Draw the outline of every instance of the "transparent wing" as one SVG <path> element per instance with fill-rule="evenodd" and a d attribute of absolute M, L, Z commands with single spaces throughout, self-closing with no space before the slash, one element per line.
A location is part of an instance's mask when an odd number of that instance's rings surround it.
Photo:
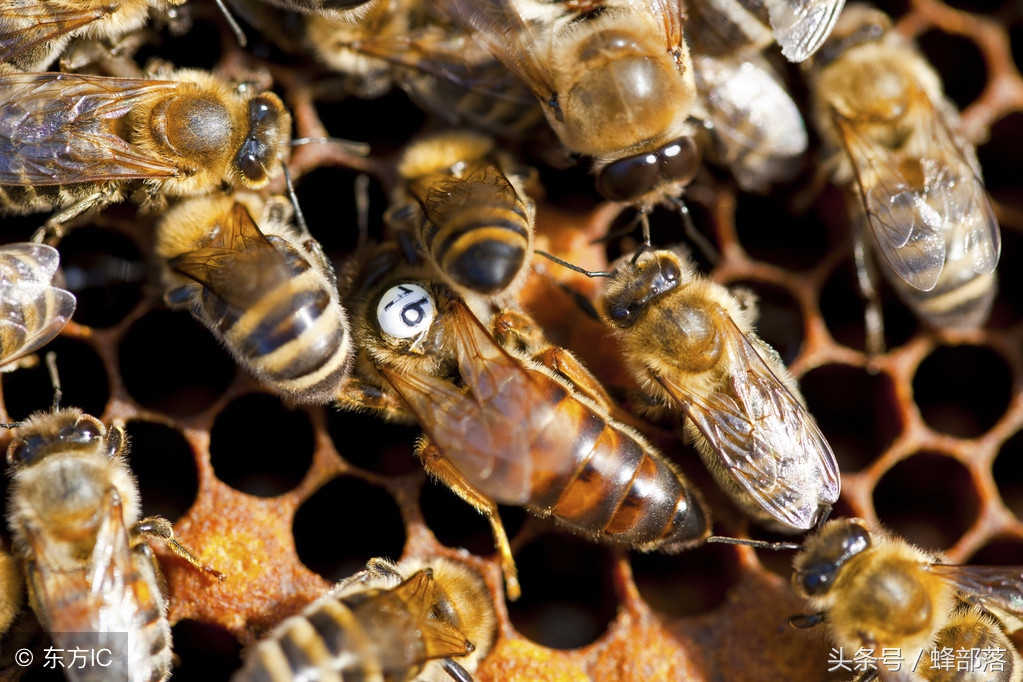
<path fill-rule="evenodd" d="M 243 204 L 235 202 L 230 213 L 223 219 L 216 237 L 209 244 L 171 259 L 168 264 L 175 271 L 196 281 L 235 309 L 245 310 L 261 299 L 269 291 L 289 280 L 291 273 L 287 259 L 263 234 Z"/>
<path fill-rule="evenodd" d="M 91 8 L 78 8 L 71 6 L 60 6 L 55 3 L 42 0 L 6 0 L 0 7 L 0 63 L 10 62 L 33 48 L 72 32 L 111 13 L 111 5 Z"/>
<path fill-rule="evenodd" d="M 176 167 L 140 152 L 114 132 L 111 121 L 124 115 L 141 100 L 159 93 L 172 91 L 179 86 L 176 82 L 141 79 L 129 79 L 58 73 L 12 73 L 0 75 L 0 92 L 4 93 L 0 103 L 0 185 L 54 185 L 117 180 L 174 177 L 178 172 Z"/>
<path fill-rule="evenodd" d="M 802 62 L 813 54 L 830 34 L 844 5 L 844 0 L 766 0 L 770 22 L 776 41 L 780 46 L 783 54 L 790 62 Z"/>
<path fill-rule="evenodd" d="M 36 351 L 57 336 L 74 313 L 76 302 L 75 296 L 67 291 L 51 285 L 51 281 L 59 265 L 59 254 L 55 248 L 43 244 L 21 243 L 0 247 L 0 367 Z"/>
<path fill-rule="evenodd" d="M 837 463 L 829 446 L 810 415 L 777 378 L 732 320 L 722 310 L 720 326 L 726 330 L 727 356 L 732 359 L 726 390 L 704 396 L 694 395 L 668 377 L 658 377 L 661 383 L 681 406 L 735 480 L 763 509 L 780 522 L 794 528 L 807 529 L 814 526 L 821 506 L 833 504 L 838 498 L 840 483 Z"/>
<path fill-rule="evenodd" d="M 1009 632 L 1013 632 L 1023 626 L 1023 566 L 986 566 L 934 564 L 931 569 L 954 584 L 960 593 L 960 598 L 968 602 L 977 604 L 1000 620 Z"/>

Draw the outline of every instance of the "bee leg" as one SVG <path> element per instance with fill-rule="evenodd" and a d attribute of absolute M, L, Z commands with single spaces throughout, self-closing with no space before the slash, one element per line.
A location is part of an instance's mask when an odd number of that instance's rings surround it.
<path fill-rule="evenodd" d="M 68 225 L 73 219 L 89 211 L 100 208 L 117 200 L 119 194 L 115 185 L 106 185 L 96 192 L 81 199 L 52 215 L 34 234 L 32 238 L 32 242 L 44 243 L 52 246 L 58 244 L 70 229 Z"/>
<path fill-rule="evenodd" d="M 341 390 L 335 398 L 335 404 L 342 410 L 361 412 L 369 411 L 389 421 L 406 422 L 414 421 L 414 417 L 403 402 L 393 391 L 389 391 L 378 385 L 355 376 L 350 376 Z"/>
<path fill-rule="evenodd" d="M 879 293 L 875 284 L 877 280 L 877 272 L 868 252 L 867 241 L 868 237 L 864 228 L 865 220 L 855 220 L 853 251 L 859 289 L 865 303 L 864 317 L 866 332 L 866 348 L 869 356 L 874 357 L 884 354 L 885 349 L 883 318 Z"/>
<path fill-rule="evenodd" d="M 514 601 L 522 594 L 517 576 L 517 571 L 506 532 L 501 521 L 496 503 L 472 488 L 447 460 L 436 446 L 424 437 L 417 443 L 416 454 L 423 464 L 428 474 L 439 480 L 458 496 L 486 517 L 491 526 L 495 541 L 495 546 L 500 555 L 508 599 Z"/>
<path fill-rule="evenodd" d="M 141 519 L 131 530 L 131 535 L 133 539 L 141 534 L 161 540 L 174 552 L 200 571 L 207 573 L 214 577 L 221 583 L 225 580 L 224 574 L 207 565 L 199 558 L 175 539 L 171 522 L 161 517 L 154 516 Z"/>

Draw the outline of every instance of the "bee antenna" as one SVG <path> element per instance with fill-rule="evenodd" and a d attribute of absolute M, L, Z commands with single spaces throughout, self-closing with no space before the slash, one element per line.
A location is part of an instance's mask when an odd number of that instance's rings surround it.
<path fill-rule="evenodd" d="M 58 371 L 56 363 L 56 352 L 50 351 L 45 354 L 44 359 L 51 379 L 51 383 L 54 390 L 52 409 L 55 413 L 59 409 L 62 398 L 62 390 Z"/>
<path fill-rule="evenodd" d="M 681 198 L 677 198 L 673 202 L 681 217 L 685 234 L 688 239 L 697 247 L 708 261 L 712 264 L 716 264 L 720 259 L 720 255 L 717 250 L 707 238 L 697 230 L 687 205 Z"/>
<path fill-rule="evenodd" d="M 646 210 L 641 210 L 638 216 L 642 226 L 643 246 L 648 249 L 651 248 L 651 231 L 648 214 Z"/>
<path fill-rule="evenodd" d="M 609 271 L 589 271 L 582 268 L 557 257 L 547 252 L 536 249 L 534 252 L 558 264 L 591 278 L 600 277 L 612 277 L 613 273 Z"/>
<path fill-rule="evenodd" d="M 370 153 L 371 149 L 368 143 L 333 137 L 315 136 L 307 137 L 295 138 L 291 140 L 291 146 L 294 147 L 309 144 L 330 144 L 339 147 L 343 151 L 354 156 L 367 157 Z"/>
<path fill-rule="evenodd" d="M 804 548 L 801 544 L 788 542 L 772 542 L 746 539 L 734 538 L 723 536 L 712 536 L 707 538 L 706 543 L 725 544 L 747 546 L 758 549 L 768 549 L 776 551 L 793 550 L 800 550 Z"/>
<path fill-rule="evenodd" d="M 215 0 L 216 5 L 220 10 L 231 30 L 234 34 L 239 46 L 243 48 L 247 46 L 247 39 L 242 29 L 222 0 Z"/>
<path fill-rule="evenodd" d="M 451 678 L 457 682 L 473 682 L 473 677 L 459 664 L 450 658 L 446 658 L 441 660 L 440 664 L 443 669 Z"/>
<path fill-rule="evenodd" d="M 300 228 L 306 235 L 310 235 L 306 221 L 300 207 L 289 170 L 287 164 L 282 161 L 282 165 L 288 193 L 289 197 L 294 207 L 296 220 Z"/>
<path fill-rule="evenodd" d="M 369 239 L 369 185 L 370 177 L 365 173 L 359 173 L 356 177 L 354 183 L 355 204 L 357 213 L 357 220 L 358 234 L 357 251 L 361 251 L 366 245 Z"/>

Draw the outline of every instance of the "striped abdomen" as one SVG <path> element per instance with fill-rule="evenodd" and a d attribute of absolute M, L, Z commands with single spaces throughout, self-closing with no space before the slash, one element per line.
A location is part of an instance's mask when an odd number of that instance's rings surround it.
<path fill-rule="evenodd" d="M 19 243 L 0 247 L 0 316 L 5 321 L 0 327 L 0 367 L 35 351 L 57 335 L 74 312 L 76 300 L 72 294 L 51 284 L 59 264 L 59 253 L 47 244 Z"/>

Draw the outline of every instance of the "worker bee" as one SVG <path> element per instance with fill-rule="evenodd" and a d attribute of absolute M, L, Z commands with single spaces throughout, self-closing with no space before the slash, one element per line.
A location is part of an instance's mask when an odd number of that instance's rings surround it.
<path fill-rule="evenodd" d="M 230 196 L 197 197 L 173 207 L 158 222 L 156 251 L 164 260 L 165 299 L 171 307 L 186 308 L 219 339 L 240 365 L 252 372 L 262 383 L 288 399 L 300 403 L 326 403 L 332 400 L 347 375 L 353 353 L 346 315 L 339 298 L 334 270 L 317 241 L 305 230 L 296 227 L 289 202 L 281 196 L 267 201 L 258 224 L 245 204 Z"/>
<path fill-rule="evenodd" d="M 0 8 L 0 63 L 6 63 L 22 71 L 38 71 L 48 68 L 62 52 L 72 38 L 79 36 L 97 39 L 117 39 L 137 30 L 146 24 L 152 13 L 169 14 L 175 8 L 183 4 L 186 0 L 130 0 L 114 3 L 92 0 L 5 0 Z"/>
<path fill-rule="evenodd" d="M 16 554 L 23 568 L 31 605 L 44 628 L 51 633 L 56 649 L 106 650 L 108 658 L 65 668 L 70 680 L 165 680 L 170 676 L 171 640 L 159 570 L 145 537 L 157 538 L 195 566 L 221 578 L 176 541 L 169 521 L 159 517 L 140 518 L 140 501 L 136 482 L 125 461 L 127 441 L 121 425 L 108 426 L 75 408 L 35 413 L 16 428 L 7 455 L 11 480 L 8 519 Z"/>
<path fill-rule="evenodd" d="M 644 211 L 677 198 L 698 170 L 700 156 L 689 115 L 697 95 L 690 55 L 682 33 L 683 8 L 679 0 L 645 0 L 641 2 L 614 0 L 594 5 L 589 12 L 577 12 L 560 3 L 534 3 L 527 0 L 500 0 L 483 4 L 465 0 L 444 0 L 441 7 L 457 22 L 464 26 L 535 93 L 548 122 L 569 152 L 593 158 L 592 171 L 597 177 L 597 189 L 609 200 L 632 204 Z"/>
<path fill-rule="evenodd" d="M 797 386 L 775 350 L 755 335 L 753 300 L 742 300 L 727 289 L 699 275 L 686 253 L 644 250 L 635 256 L 624 256 L 616 262 L 602 297 L 603 318 L 617 333 L 629 371 L 658 406 L 684 413 L 686 435 L 694 442 L 709 470 L 742 510 L 767 527 L 784 532 L 807 530 L 826 518 L 841 489 L 838 467 L 831 449 L 806 407 Z"/>
<path fill-rule="evenodd" d="M 871 529 L 860 519 L 835 519 L 807 539 L 794 561 L 793 587 L 805 599 L 813 613 L 792 618 L 793 626 L 804 628 L 824 623 L 832 641 L 848 656 L 861 650 L 878 659 L 874 667 L 883 678 L 910 679 L 1005 682 L 1023 679 L 1023 661 L 1002 630 L 1015 631 L 1023 624 L 1023 567 L 949 565 L 900 538 L 878 529 Z M 945 649 L 978 651 L 969 669 L 943 666 L 941 657 Z M 901 662 L 901 671 L 881 660 L 883 652 L 897 652 Z M 1000 649 L 1002 661 L 994 659 Z"/>
<path fill-rule="evenodd" d="M 699 543 L 708 536 L 709 521 L 701 502 L 682 474 L 634 430 L 610 417 L 610 405 L 598 403 L 587 388 L 579 390 L 562 374 L 498 343 L 462 300 L 421 266 L 400 263 L 387 252 L 364 260 L 361 288 L 353 295 L 355 335 L 363 351 L 356 374 L 340 397 L 342 407 L 374 410 L 392 419 L 415 419 L 427 435 L 416 451 L 429 471 L 489 518 L 501 551 L 510 597 L 518 596 L 515 569 L 496 507 L 497 503 L 522 506 L 539 517 L 551 516 L 574 532 L 599 540 L 641 549 L 675 552 Z"/>
<path fill-rule="evenodd" d="M 14 368 L 16 360 L 33 353 L 53 339 L 61 331 L 73 314 L 76 306 L 76 297 L 53 283 L 59 266 L 59 253 L 52 247 L 43 244 L 17 243 L 0 247 L 0 371 Z"/>
<path fill-rule="evenodd" d="M 466 565 L 443 557 L 427 561 L 407 560 L 397 564 L 380 558 L 369 561 L 366 569 L 338 583 L 328 594 L 311 604 L 299 615 L 289 618 L 249 652 L 241 670 L 231 679 L 235 682 L 260 681 L 289 682 L 317 679 L 366 679 L 470 682 L 472 673 L 491 648 L 496 632 L 496 619 L 490 595 L 481 577 Z"/>
<path fill-rule="evenodd" d="M 61 208 L 47 223 L 47 229 L 60 235 L 60 226 L 81 213 L 123 199 L 130 189 L 146 208 L 162 208 L 166 196 L 191 196 L 239 184 L 251 189 L 263 187 L 279 169 L 279 160 L 290 140 L 290 117 L 279 98 L 271 92 L 255 93 L 247 85 L 233 89 L 219 77 L 197 70 L 168 71 L 166 79 L 130 79 L 59 73 L 0 73 L 0 212 L 23 213 Z"/>
<path fill-rule="evenodd" d="M 533 222 L 535 206 L 525 193 L 524 183 L 531 169 L 515 168 L 510 158 L 497 150 L 492 138 L 465 130 L 454 130 L 432 135 L 413 142 L 406 149 L 397 165 L 399 179 L 388 220 L 417 234 L 426 256 L 447 284 L 460 293 L 494 295 L 515 292 L 523 282 L 532 253 Z"/>
<path fill-rule="evenodd" d="M 833 178 L 859 196 L 852 202 L 855 224 L 861 235 L 869 224 L 873 247 L 883 256 L 882 271 L 899 295 L 923 320 L 936 327 L 971 328 L 984 324 L 993 301 L 1001 242 L 998 224 L 983 185 L 974 148 L 957 133 L 958 115 L 953 104 L 945 98 L 938 75 L 915 48 L 892 29 L 889 18 L 878 10 L 859 5 L 848 8 L 827 44 L 811 65 L 810 76 L 817 125 L 832 154 Z"/>

